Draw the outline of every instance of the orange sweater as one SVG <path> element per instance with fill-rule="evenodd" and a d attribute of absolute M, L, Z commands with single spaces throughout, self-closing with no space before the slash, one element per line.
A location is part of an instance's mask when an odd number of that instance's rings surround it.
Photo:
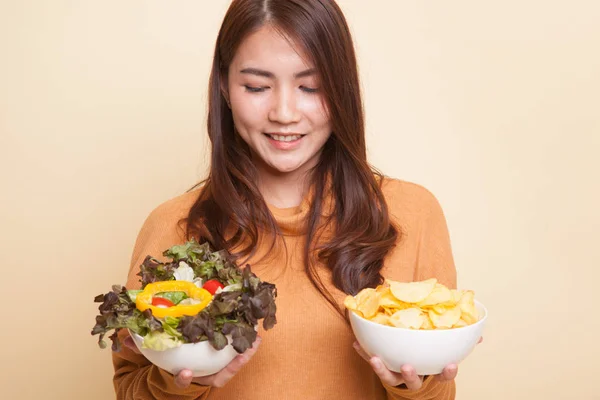
<path fill-rule="evenodd" d="M 114 383 L 118 399 L 136 399 L 269 400 L 343 399 L 448 400 L 455 398 L 454 382 L 441 383 L 429 376 L 418 391 L 385 386 L 352 346 L 354 339 L 350 326 L 334 311 L 311 284 L 304 271 L 302 261 L 302 247 L 305 237 L 300 230 L 300 223 L 309 206 L 304 203 L 298 207 L 287 209 L 270 208 L 283 231 L 287 252 L 287 265 L 285 251 L 276 251 L 269 260 L 251 260 L 252 270 L 263 280 L 274 283 L 277 288 L 277 323 L 273 329 L 265 332 L 260 325 L 261 346 L 247 365 L 222 388 L 214 388 L 193 384 L 184 390 L 174 386 L 173 376 L 151 364 L 143 357 L 124 347 L 119 353 L 113 353 Z M 421 186 L 397 180 L 386 179 L 382 188 L 393 219 L 403 232 L 402 238 L 386 259 L 382 275 L 393 280 L 410 281 L 436 277 L 442 284 L 456 288 L 456 275 L 446 223 L 441 207 L 433 195 Z M 185 216 L 198 195 L 196 190 L 167 201 L 158 207 L 149 215 L 140 232 L 134 249 L 127 284 L 128 288 L 138 288 L 140 284 L 136 275 L 146 255 L 160 256 L 163 250 L 186 241 L 182 231 L 177 226 L 177 221 Z M 341 306 L 346 295 L 331 285 L 329 288 Z M 327 269 L 323 266 L 320 273 L 327 274 Z"/>

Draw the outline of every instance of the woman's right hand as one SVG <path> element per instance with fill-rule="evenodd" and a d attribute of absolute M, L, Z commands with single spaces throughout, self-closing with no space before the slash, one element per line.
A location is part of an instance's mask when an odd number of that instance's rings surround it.
<path fill-rule="evenodd" d="M 242 354 L 237 355 L 228 365 L 218 372 L 212 375 L 194 378 L 192 375 L 192 371 L 185 369 L 179 372 L 175 377 L 175 384 L 179 387 L 183 388 L 187 387 L 192 383 L 196 383 L 200 385 L 218 387 L 222 387 L 234 376 L 238 373 L 245 364 L 250 360 L 257 350 L 262 338 L 257 337 L 253 344 L 253 346 Z M 130 336 L 127 336 L 124 340 L 123 344 L 136 353 L 141 354 L 139 350 Z"/>

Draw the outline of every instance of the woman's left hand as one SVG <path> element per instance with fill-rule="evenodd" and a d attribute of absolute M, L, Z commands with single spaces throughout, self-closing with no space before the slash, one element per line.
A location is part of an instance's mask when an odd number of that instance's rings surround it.
<path fill-rule="evenodd" d="M 401 372 L 394 372 L 387 369 L 381 360 L 377 357 L 370 357 L 355 340 L 353 346 L 355 349 L 371 366 L 382 382 L 390 386 L 397 386 L 403 384 L 405 384 L 408 389 L 417 390 L 421 388 L 423 380 L 423 377 L 417 375 L 414 368 L 409 365 L 403 365 L 401 368 Z M 446 381 L 453 380 L 457 376 L 458 368 L 457 364 L 450 364 L 443 370 L 441 374 L 435 376 L 435 378 L 441 381 Z"/>

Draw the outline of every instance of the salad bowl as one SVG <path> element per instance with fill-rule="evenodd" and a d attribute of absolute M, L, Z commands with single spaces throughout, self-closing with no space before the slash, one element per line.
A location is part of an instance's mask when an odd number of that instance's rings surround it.
<path fill-rule="evenodd" d="M 260 280 L 251 270 L 249 265 L 239 268 L 224 251 L 212 251 L 208 243 L 199 244 L 193 239 L 182 245 L 176 245 L 162 253 L 172 261 L 164 262 L 148 255 L 139 270 L 141 289 L 129 289 L 120 285 L 113 285 L 112 291 L 95 297 L 95 302 L 101 303 L 91 335 L 99 335 L 98 342 L 101 349 L 108 346 L 103 339 L 108 332 L 115 331 L 110 337 L 113 351 L 118 352 L 121 348 L 119 331 L 124 329 L 128 331 L 138 349 L 150 362 L 174 375 L 185 369 L 190 369 L 195 377 L 214 374 L 252 346 L 257 337 L 258 326 L 260 319 L 265 330 L 273 328 L 276 323 L 276 309 L 275 300 L 277 293 L 275 285 Z"/>
<path fill-rule="evenodd" d="M 192 371 L 194 377 L 198 377 L 211 375 L 219 371 L 229 364 L 238 354 L 230 343 L 221 350 L 214 349 L 208 341 L 193 343 L 187 343 L 175 348 L 160 351 L 143 347 L 143 337 L 130 330 L 131 337 L 139 350 L 150 362 L 176 376 L 182 369 L 188 369 Z"/>
<path fill-rule="evenodd" d="M 413 366 L 418 375 L 433 375 L 440 374 L 446 366 L 453 363 L 457 365 L 467 357 L 473 350 L 482 336 L 484 327 L 487 317 L 487 311 L 483 304 L 475 300 L 475 305 L 480 316 L 478 321 L 473 324 L 458 328 L 435 330 L 416 330 L 383 325 L 364 318 L 354 312 L 350 312 L 349 316 L 352 329 L 360 345 L 369 356 L 378 356 L 390 371 L 400 372 L 402 365 L 407 364 Z"/>

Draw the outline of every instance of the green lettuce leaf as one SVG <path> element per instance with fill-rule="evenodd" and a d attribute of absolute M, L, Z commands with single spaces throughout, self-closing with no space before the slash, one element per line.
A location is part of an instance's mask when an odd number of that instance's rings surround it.
<path fill-rule="evenodd" d="M 169 300 L 176 305 L 184 299 L 188 297 L 186 293 L 182 291 L 173 291 L 169 292 L 161 292 L 154 295 L 156 297 L 160 297 L 165 298 Z"/>
<path fill-rule="evenodd" d="M 164 332 L 153 331 L 146 335 L 143 340 L 142 347 L 158 351 L 162 351 L 174 348 L 181 346 L 182 342 L 168 333 Z"/>
<path fill-rule="evenodd" d="M 163 256 L 173 259 L 173 262 L 177 264 L 181 261 L 191 262 L 194 263 L 198 261 L 207 261 L 209 256 L 211 253 L 210 248 L 208 243 L 199 244 L 193 239 L 184 244 L 174 246 L 163 252 Z"/>
<path fill-rule="evenodd" d="M 106 348 L 107 344 L 103 339 L 107 333 L 113 330 L 115 331 L 110 337 L 113 343 L 111 347 L 113 351 L 120 351 L 121 345 L 118 339 L 117 334 L 120 329 L 127 328 L 143 336 L 152 331 L 157 330 L 162 330 L 162 325 L 160 321 L 151 315 L 151 311 L 147 310 L 142 313 L 136 307 L 125 287 L 118 285 L 114 285 L 111 292 L 96 296 L 94 300 L 96 302 L 101 303 L 98 308 L 100 314 L 96 316 L 96 323 L 91 332 L 92 335 L 99 335 L 98 344 L 100 348 Z"/>
<path fill-rule="evenodd" d="M 132 302 L 136 302 L 137 295 L 141 292 L 143 291 L 141 290 L 128 290 L 128 294 Z"/>
<path fill-rule="evenodd" d="M 179 325 L 179 318 L 175 318 L 167 315 L 162 323 L 163 330 L 169 334 L 170 335 L 179 339 L 183 336 L 182 335 L 177 329 Z"/>
<path fill-rule="evenodd" d="M 165 281 L 174 280 L 174 271 L 179 266 L 175 263 L 163 263 L 148 255 L 140 267 L 140 271 L 137 275 L 141 277 L 142 289 L 149 283 L 160 281 Z"/>

